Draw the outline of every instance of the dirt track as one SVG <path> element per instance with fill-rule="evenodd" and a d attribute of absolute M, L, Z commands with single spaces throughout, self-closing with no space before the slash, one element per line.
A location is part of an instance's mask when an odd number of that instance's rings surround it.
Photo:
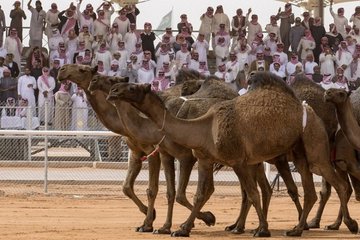
<path fill-rule="evenodd" d="M 0 198 L 0 239 L 53 240 L 76 239 L 92 240 L 97 239 L 170 239 L 170 236 L 162 236 L 145 233 L 134 233 L 134 228 L 141 225 L 144 217 L 137 209 L 134 204 L 121 193 L 117 195 L 95 195 L 73 194 L 51 194 L 47 196 L 35 192 L 11 193 L 10 188 L 0 186 L 5 192 L 5 196 Z M 247 224 L 247 232 L 242 235 L 235 235 L 225 232 L 224 228 L 236 219 L 239 209 L 241 198 L 233 194 L 219 194 L 215 193 L 203 210 L 210 210 L 217 216 L 217 222 L 215 226 L 209 227 L 197 220 L 190 239 L 248 239 L 252 236 L 249 230 L 254 229 L 257 225 L 257 217 L 252 209 Z M 283 236 L 284 231 L 293 227 L 296 223 L 297 216 L 295 208 L 288 196 L 283 192 L 275 192 L 271 202 L 269 217 L 269 224 L 273 239 L 292 239 Z M 302 239 L 359 239 L 360 235 L 353 235 L 342 225 L 339 231 L 326 231 L 321 229 L 304 232 Z M 164 187 L 161 186 L 156 204 L 157 218 L 154 224 L 155 228 L 161 227 L 165 218 L 166 204 Z M 332 223 L 337 214 L 339 205 L 334 193 L 325 211 L 322 226 Z M 173 231 L 185 220 L 189 212 L 176 203 L 173 224 Z M 349 206 L 353 218 L 360 222 L 360 209 L 357 202 L 352 197 Z M 146 200 L 145 187 L 139 187 L 140 198 Z M 194 187 L 190 187 L 188 196 L 192 199 Z M 63 192 L 65 193 L 70 186 L 63 186 Z M 61 192 L 62 186 L 57 186 L 57 190 Z M 92 189 L 97 186 L 86 186 Z M 315 213 L 314 208 L 311 215 Z"/>

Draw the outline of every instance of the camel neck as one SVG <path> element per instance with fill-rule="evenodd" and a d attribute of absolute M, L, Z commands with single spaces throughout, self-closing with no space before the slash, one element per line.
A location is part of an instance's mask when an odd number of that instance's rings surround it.
<path fill-rule="evenodd" d="M 100 91 L 96 91 L 94 94 L 90 94 L 89 90 L 85 90 L 85 92 L 87 96 L 87 98 L 93 109 L 96 113 L 99 119 L 105 127 L 109 129 L 109 130 L 119 134 L 124 135 L 125 131 L 118 116 L 117 112 L 115 107 L 108 102 L 106 100 L 106 95 Z"/>
<path fill-rule="evenodd" d="M 338 120 L 342 130 L 350 143 L 358 150 L 360 150 L 360 129 L 357 121 L 355 117 L 353 109 L 350 101 L 350 97 L 349 96 L 345 102 L 341 104 L 337 104 L 336 108 Z"/>
<path fill-rule="evenodd" d="M 135 106 L 141 111 L 146 114 L 149 118 L 155 122 L 159 131 L 163 131 L 166 135 L 175 142 L 186 147 L 196 149 L 203 148 L 202 144 L 206 143 L 206 139 L 211 139 L 207 136 L 212 133 L 209 131 L 211 128 L 207 126 L 211 121 L 211 117 L 208 113 L 202 117 L 194 119 L 189 120 L 176 118 L 166 109 L 164 105 L 155 93 L 149 92 L 145 97 L 143 103 Z"/>

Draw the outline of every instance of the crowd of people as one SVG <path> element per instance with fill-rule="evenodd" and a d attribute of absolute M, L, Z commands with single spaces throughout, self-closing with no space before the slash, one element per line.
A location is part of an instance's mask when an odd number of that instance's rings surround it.
<path fill-rule="evenodd" d="M 216 67 L 215 76 L 229 84 L 229 86 L 241 92 L 245 92 L 236 80 L 239 73 L 248 73 L 254 71 L 270 71 L 290 83 L 296 74 L 302 73 L 325 88 L 344 88 L 350 91 L 358 88 L 360 80 L 360 6 L 356 6 L 353 13 L 345 13 L 341 6 L 334 12 L 331 0 L 330 10 L 333 20 L 327 31 L 319 17 L 312 18 L 308 12 L 295 17 L 290 3 L 285 4 L 284 9 L 279 9 L 277 13 L 269 17 L 269 22 L 265 26 L 258 22 L 258 16 L 249 8 L 245 15 L 241 8 L 237 9 L 232 17 L 227 16 L 221 4 L 214 9 L 210 5 L 200 17 L 201 23 L 198 34 L 195 39 L 192 25 L 185 14 L 181 14 L 177 29 L 166 28 L 161 36 L 161 40 L 155 47 L 156 37 L 150 22 L 145 23 L 141 31 L 135 19 L 140 12 L 136 5 L 127 5 L 116 12 L 112 2 L 105 1 L 95 9 L 90 3 L 83 8 L 81 0 L 75 6 L 72 2 L 67 9 L 59 10 L 54 2 L 48 11 L 43 10 L 41 1 L 37 0 L 34 7 L 31 0 L 26 4 L 31 15 L 29 38 L 30 53 L 27 58 L 23 73 L 20 66 L 23 52 L 22 21 L 27 17 L 25 11 L 21 9 L 21 3 L 17 0 L 9 15 L 11 20 L 8 33 L 4 33 L 6 24 L 4 11 L 0 10 L 0 101 L 5 104 L 17 102 L 19 106 L 38 107 L 37 115 L 42 123 L 45 119 L 44 106 L 46 102 L 56 110 L 48 115 L 49 123 L 54 120 L 57 129 L 67 129 L 71 124 L 56 123 L 57 114 L 71 118 L 63 111 L 63 107 L 86 107 L 86 97 L 82 90 L 69 82 L 61 84 L 56 81 L 58 71 L 62 65 L 72 63 L 96 66 L 100 75 L 128 77 L 131 82 L 151 84 L 154 91 L 162 91 L 172 86 L 179 69 L 190 69 L 198 72 L 203 76 L 209 76 L 208 60 L 215 57 Z M 47 37 L 49 53 L 42 51 L 43 41 L 43 32 Z M 72 129 L 79 129 L 73 124 Z"/>

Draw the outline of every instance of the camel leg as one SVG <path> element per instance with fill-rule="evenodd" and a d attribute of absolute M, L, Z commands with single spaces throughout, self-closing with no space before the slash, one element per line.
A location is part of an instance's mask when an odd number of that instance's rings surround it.
<path fill-rule="evenodd" d="M 248 199 L 246 192 L 243 187 L 241 182 L 240 181 L 241 189 L 241 193 L 242 199 L 240 213 L 235 223 L 226 227 L 225 230 L 226 231 L 230 231 L 235 234 L 240 234 L 245 233 L 245 224 L 246 218 L 251 206 L 251 203 Z"/>
<path fill-rule="evenodd" d="M 267 219 L 268 210 L 272 193 L 272 190 L 268 181 L 266 177 L 263 164 L 259 164 L 259 165 L 256 170 L 256 179 L 262 192 L 262 207 L 265 219 Z M 246 219 L 251 206 L 251 202 L 250 202 L 243 185 L 241 183 L 242 195 L 242 202 L 241 207 L 240 214 L 238 218 L 235 223 L 227 227 L 226 228 L 225 230 L 236 234 L 240 234 L 244 233 Z M 255 229 L 254 232 L 256 233 L 259 229 Z"/>
<path fill-rule="evenodd" d="M 315 216 L 312 220 L 308 222 L 308 226 L 310 229 L 319 228 L 320 228 L 320 225 L 321 217 L 323 213 L 325 206 L 327 202 L 330 197 L 331 193 L 331 185 L 328 183 L 326 181 L 323 177 L 322 180 L 322 187 L 319 194 L 320 196 L 319 206 Z"/>
<path fill-rule="evenodd" d="M 356 173 L 351 173 L 349 176 L 351 180 L 352 185 L 355 195 L 355 199 L 358 201 L 360 201 L 360 169 L 358 169 L 357 168 Z"/>
<path fill-rule="evenodd" d="M 348 186 L 347 191 L 347 195 L 349 199 L 352 193 L 352 190 L 349 179 L 348 180 L 348 175 L 346 171 L 343 171 L 337 168 L 336 167 L 337 172 L 342 179 L 347 182 Z M 333 224 L 326 226 L 325 227 L 326 230 L 338 230 L 342 222 L 342 212 L 340 208 L 339 211 L 338 216 L 337 218 Z"/>
<path fill-rule="evenodd" d="M 298 189 L 292 177 L 288 162 L 287 161 L 283 156 L 276 158 L 275 165 L 286 186 L 288 190 L 288 193 L 293 202 L 294 202 L 298 212 L 299 220 L 302 213 L 302 207 L 299 198 Z"/>
<path fill-rule="evenodd" d="M 143 152 L 139 151 L 136 151 L 132 150 L 130 154 L 130 158 L 129 158 L 127 175 L 123 184 L 123 193 L 133 201 L 138 207 L 140 211 L 146 215 L 148 211 L 148 207 L 144 205 L 140 199 L 138 198 L 134 192 L 134 185 L 136 178 L 138 175 L 141 169 L 142 165 L 142 163 L 140 159 L 143 155 Z M 155 208 L 153 211 L 153 218 L 151 222 L 155 220 L 156 215 L 155 212 Z M 141 227 L 137 227 L 136 230 L 137 231 L 143 227 L 148 228 L 148 226 L 146 226 L 142 225 Z M 146 221 L 150 222 L 149 219 Z M 149 225 L 152 226 L 152 223 Z"/>
<path fill-rule="evenodd" d="M 317 199 L 312 173 L 309 171 L 309 167 L 307 163 L 304 158 L 302 147 L 303 146 L 298 146 L 293 153 L 294 159 L 294 163 L 298 171 L 301 176 L 302 185 L 304 190 L 304 201 L 303 210 L 301 216 L 297 225 L 293 229 L 286 232 L 286 236 L 301 236 L 303 231 L 306 226 L 306 221 L 309 214 L 311 210 Z"/>
<path fill-rule="evenodd" d="M 307 159 L 309 163 L 310 168 L 313 173 L 323 176 L 328 183 L 332 185 L 335 189 L 338 195 L 340 200 L 341 206 L 344 222 L 348 228 L 352 233 L 358 233 L 358 226 L 357 222 L 350 217 L 350 214 L 347 206 L 349 199 L 347 192 L 348 185 L 344 180 L 340 178 L 331 165 L 330 161 L 329 152 L 329 148 L 326 141 L 327 137 L 325 134 L 322 136 L 318 135 L 318 136 L 315 135 L 316 131 L 313 130 L 314 125 L 308 125 L 305 129 L 303 136 L 303 141 Z M 313 140 L 316 139 L 316 141 Z"/>
<path fill-rule="evenodd" d="M 213 165 L 208 159 L 202 160 L 199 159 L 198 164 L 198 182 L 196 194 L 194 198 L 194 205 L 192 211 L 190 215 L 185 222 L 181 225 L 181 229 L 172 233 L 171 236 L 176 237 L 188 237 L 190 233 L 194 223 L 195 218 L 199 213 L 202 207 L 203 207 L 214 191 L 213 172 Z"/>
<path fill-rule="evenodd" d="M 241 183 L 246 192 L 247 192 L 248 200 L 252 203 L 256 210 L 259 220 L 259 226 L 255 232 L 254 236 L 259 237 L 270 237 L 271 235 L 268 229 L 268 224 L 266 219 L 266 215 L 263 210 L 261 206 L 260 197 L 257 187 L 256 181 L 257 177 L 257 174 L 259 170 L 259 164 L 255 165 L 248 165 L 245 163 L 239 164 L 233 167 L 233 168 Z M 265 205 L 268 205 L 269 200 L 265 201 Z M 269 206 L 265 206 L 266 210 Z M 267 182 L 266 176 L 264 178 Z M 261 165 L 262 169 L 263 167 L 262 163 Z M 263 176 L 265 174 L 263 171 Z M 270 189 L 270 184 L 269 187 Z"/>
<path fill-rule="evenodd" d="M 149 171 L 149 185 L 147 190 L 148 208 L 147 214 L 143 225 L 136 230 L 139 232 L 153 232 L 153 227 L 152 225 L 155 217 L 154 214 L 154 207 L 155 201 L 158 191 L 159 181 L 160 165 L 161 165 L 160 161 L 159 154 L 155 154 L 155 155 L 150 157 L 148 161 Z"/>
<path fill-rule="evenodd" d="M 186 196 L 186 188 L 188 185 L 192 169 L 197 160 L 194 156 L 192 156 L 185 159 L 179 159 L 180 165 L 180 170 L 179 183 L 176 196 L 176 201 L 183 206 L 187 207 L 190 211 L 193 209 L 193 205 L 189 202 Z M 199 212 L 199 215 L 195 217 L 201 220 L 208 226 L 213 226 L 215 223 L 215 218 L 214 214 L 209 211 L 205 211 L 207 212 Z"/>
<path fill-rule="evenodd" d="M 167 190 L 167 203 L 168 207 L 166 220 L 163 226 L 159 229 L 154 231 L 155 234 L 170 234 L 171 232 L 172 221 L 174 204 L 175 200 L 175 174 L 174 159 L 175 158 L 170 155 L 165 153 L 161 153 L 161 162 L 164 168 L 165 178 L 166 178 Z"/>

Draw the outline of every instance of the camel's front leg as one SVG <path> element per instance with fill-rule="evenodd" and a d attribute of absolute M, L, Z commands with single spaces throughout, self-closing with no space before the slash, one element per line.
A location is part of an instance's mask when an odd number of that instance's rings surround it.
<path fill-rule="evenodd" d="M 172 236 L 177 237 L 187 237 L 189 236 L 194 223 L 195 218 L 199 213 L 201 209 L 210 197 L 214 190 L 213 175 L 213 167 L 212 163 L 208 163 L 208 160 L 203 160 L 199 159 L 198 172 L 198 185 L 196 194 L 194 198 L 194 205 L 191 213 L 187 220 L 181 225 L 181 229 L 172 233 Z"/>
<path fill-rule="evenodd" d="M 145 205 L 143 203 L 135 194 L 134 189 L 134 185 L 136 178 L 138 175 L 141 169 L 142 165 L 142 161 L 140 160 L 144 153 L 140 151 L 131 150 L 130 152 L 130 156 L 128 164 L 128 168 L 127 175 L 123 184 L 123 193 L 133 201 L 138 207 L 140 211 L 146 215 L 148 211 L 148 207 Z M 148 228 L 149 226 L 145 226 L 143 225 L 141 226 L 136 228 L 137 231 L 144 228 Z M 152 221 L 154 221 L 155 217 L 155 209 L 153 213 L 153 218 L 150 224 L 150 227 L 152 226 Z"/>
<path fill-rule="evenodd" d="M 146 217 L 143 226 L 139 227 L 136 231 L 143 232 L 153 232 L 153 222 L 155 218 L 155 210 L 154 206 L 156 197 L 158 192 L 159 181 L 160 165 L 161 165 L 160 161 L 159 154 L 155 154 L 148 159 L 149 173 L 149 185 L 147 191 L 148 205 L 148 209 Z"/>
<path fill-rule="evenodd" d="M 168 154 L 169 153 L 162 152 L 160 155 L 162 164 L 164 168 L 165 178 L 166 178 L 167 192 L 167 201 L 168 207 L 166 220 L 163 226 L 159 229 L 154 231 L 154 233 L 159 234 L 170 234 L 171 232 L 172 221 L 174 204 L 175 200 L 175 172 L 174 161 L 174 157 Z"/>

